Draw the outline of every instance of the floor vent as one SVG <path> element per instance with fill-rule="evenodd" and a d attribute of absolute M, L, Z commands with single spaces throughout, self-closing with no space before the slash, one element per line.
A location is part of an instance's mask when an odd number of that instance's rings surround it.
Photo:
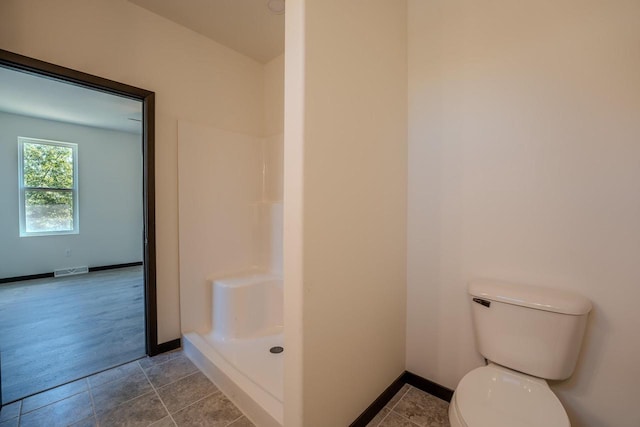
<path fill-rule="evenodd" d="M 88 273 L 89 270 L 87 266 L 78 266 L 80 267 L 75 267 L 60 269 L 54 271 L 54 277 L 61 277 L 80 274 L 84 274 Z"/>

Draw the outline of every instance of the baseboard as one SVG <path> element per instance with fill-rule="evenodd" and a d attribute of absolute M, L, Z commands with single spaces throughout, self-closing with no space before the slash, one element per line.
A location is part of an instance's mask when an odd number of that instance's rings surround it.
<path fill-rule="evenodd" d="M 173 340 L 162 343 L 159 343 L 153 352 L 153 355 L 155 355 L 171 351 L 177 349 L 181 347 L 181 340 L 182 339 L 178 338 Z"/>
<path fill-rule="evenodd" d="M 349 427 L 366 427 L 369 422 L 375 417 L 405 384 L 408 384 L 423 391 L 448 402 L 450 402 L 453 394 L 453 390 L 426 379 L 410 372 L 405 371 L 388 387 L 381 394 Z"/>
<path fill-rule="evenodd" d="M 385 406 L 395 395 L 402 388 L 405 383 L 404 377 L 407 371 L 405 371 L 389 386 L 385 389 L 375 401 L 352 423 L 351 423 L 349 427 L 365 427 Z"/>
<path fill-rule="evenodd" d="M 137 266 L 142 266 L 143 262 L 141 260 L 140 262 L 136 262 L 119 264 L 103 266 L 91 267 L 89 269 L 90 272 L 107 270 L 123 268 Z"/>
<path fill-rule="evenodd" d="M 452 398 L 454 391 L 448 388 L 429 380 L 407 371 L 406 371 L 404 375 L 404 381 L 408 384 L 423 391 L 439 398 L 448 402 L 450 402 Z"/>
<path fill-rule="evenodd" d="M 55 273 L 49 272 L 45 273 L 30 275 L 20 276 L 4 278 L 0 278 L 0 284 L 15 282 L 46 278 L 53 278 Z M 131 262 L 133 263 L 128 263 L 111 265 L 91 267 L 89 268 L 89 272 L 99 271 L 122 268 L 130 267 L 135 266 L 139 266 L 143 265 L 143 262 Z"/>
<path fill-rule="evenodd" d="M 55 273 L 51 272 L 49 273 L 45 273 L 32 275 L 20 276 L 4 278 L 0 278 L 0 284 L 15 282 L 20 281 L 24 281 L 36 279 L 49 278 L 53 278 Z"/>

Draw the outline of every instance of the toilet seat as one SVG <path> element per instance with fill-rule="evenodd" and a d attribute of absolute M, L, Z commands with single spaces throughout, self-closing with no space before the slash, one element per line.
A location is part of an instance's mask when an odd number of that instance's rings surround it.
<path fill-rule="evenodd" d="M 479 368 L 468 373 L 459 383 L 452 401 L 452 409 L 462 423 L 468 427 L 570 427 L 569 419 L 561 403 L 544 380 L 527 375 L 493 364 Z"/>

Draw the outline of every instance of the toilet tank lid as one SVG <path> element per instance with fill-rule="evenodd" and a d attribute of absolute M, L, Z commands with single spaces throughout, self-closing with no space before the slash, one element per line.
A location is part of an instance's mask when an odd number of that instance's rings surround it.
<path fill-rule="evenodd" d="M 468 292 L 472 296 L 489 300 L 541 310 L 571 315 L 583 315 L 588 313 L 592 307 L 591 301 L 582 296 L 566 291 L 535 286 L 514 284 L 488 279 L 477 279 L 469 282 Z"/>

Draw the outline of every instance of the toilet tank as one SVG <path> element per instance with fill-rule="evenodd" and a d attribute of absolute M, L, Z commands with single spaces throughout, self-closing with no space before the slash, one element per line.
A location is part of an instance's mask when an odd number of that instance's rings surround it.
<path fill-rule="evenodd" d="M 570 377 L 575 368 L 585 329 L 588 314 L 592 306 L 589 300 L 581 296 L 564 291 L 532 286 L 511 284 L 492 280 L 477 280 L 470 282 L 469 287 L 473 322 L 477 348 L 486 359 L 511 369 L 545 379 L 561 380 Z"/>

